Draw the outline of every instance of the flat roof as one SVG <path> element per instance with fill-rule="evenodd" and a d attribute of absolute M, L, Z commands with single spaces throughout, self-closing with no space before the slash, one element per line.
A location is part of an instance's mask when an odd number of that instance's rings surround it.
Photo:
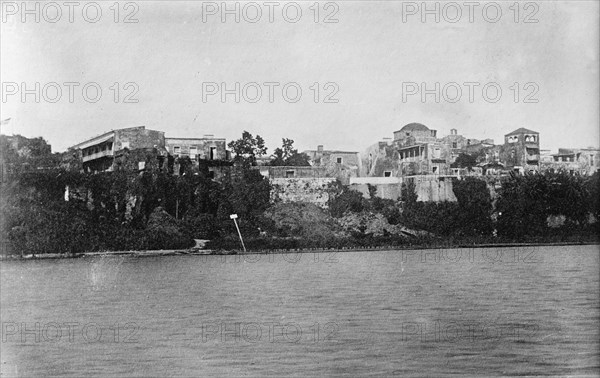
<path fill-rule="evenodd" d="M 176 139 L 179 140 L 226 140 L 226 138 L 205 137 L 192 138 L 188 137 L 165 137 L 165 141 L 168 140 Z"/>
<path fill-rule="evenodd" d="M 129 130 L 136 129 L 145 130 L 145 126 L 131 126 L 133 127 L 129 127 L 117 129 L 113 129 L 83 141 L 68 148 L 79 149 L 80 149 L 88 147 L 89 145 L 93 145 L 99 143 L 101 143 L 105 140 L 101 140 L 99 139 L 103 139 L 106 135 L 113 134 L 117 131 Z M 83 148 L 82 145 L 87 145 Z"/>

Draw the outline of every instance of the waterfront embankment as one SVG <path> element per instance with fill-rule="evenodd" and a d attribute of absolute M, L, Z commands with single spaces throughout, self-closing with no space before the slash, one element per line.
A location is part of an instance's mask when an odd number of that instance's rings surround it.
<path fill-rule="evenodd" d="M 367 247 L 316 248 L 254 250 L 250 251 L 232 250 L 193 249 L 177 250 L 174 249 L 166 250 L 124 251 L 85 252 L 72 254 L 59 253 L 55 253 L 19 255 L 0 255 L 0 260 L 21 260 L 44 259 L 84 258 L 97 257 L 114 257 L 118 256 L 129 257 L 183 256 L 206 255 L 213 255 L 217 256 L 228 255 L 284 254 L 313 253 L 367 252 L 425 250 L 465 249 L 521 248 L 536 247 L 547 247 L 597 245 L 600 247 L 599 241 L 583 241 L 578 243 L 570 242 L 549 242 L 527 243 L 497 243 L 442 245 L 371 246 Z"/>

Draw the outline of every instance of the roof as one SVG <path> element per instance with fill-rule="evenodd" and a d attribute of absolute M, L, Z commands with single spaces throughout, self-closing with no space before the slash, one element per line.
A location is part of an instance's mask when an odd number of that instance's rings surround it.
<path fill-rule="evenodd" d="M 535 131 L 528 129 L 524 128 L 520 128 L 512 132 L 504 135 L 506 136 L 524 134 L 540 134 L 536 131 Z"/>
<path fill-rule="evenodd" d="M 320 151 L 316 150 L 304 150 L 302 153 L 310 154 L 315 153 L 329 154 L 357 154 L 360 152 L 354 151 L 350 151 L 330 150 L 324 150 Z"/>
<path fill-rule="evenodd" d="M 429 131 L 430 129 L 426 126 L 422 124 L 418 123 L 411 123 L 406 125 L 399 130 L 400 132 L 417 131 Z"/>
<path fill-rule="evenodd" d="M 96 136 L 89 138 L 84 141 L 74 145 L 68 148 L 75 149 L 83 149 L 109 140 L 117 131 L 134 130 L 134 129 L 145 130 L 145 126 L 134 126 L 132 127 L 122 128 L 118 129 L 114 129 Z"/>
<path fill-rule="evenodd" d="M 112 141 L 115 133 L 114 131 L 110 131 L 110 132 L 105 133 L 75 145 L 69 148 L 76 149 L 84 149 L 104 142 L 111 141 Z"/>
<path fill-rule="evenodd" d="M 200 137 L 196 138 L 190 137 L 165 137 L 165 141 L 178 140 L 198 140 L 205 141 L 209 140 L 209 141 L 213 140 L 224 141 L 226 140 L 226 138 L 206 137 Z"/>

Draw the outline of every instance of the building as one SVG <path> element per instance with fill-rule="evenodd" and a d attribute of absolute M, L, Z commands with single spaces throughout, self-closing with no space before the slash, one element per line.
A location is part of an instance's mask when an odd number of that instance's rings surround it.
<path fill-rule="evenodd" d="M 319 145 L 316 150 L 307 150 L 302 152 L 309 156 L 311 165 L 314 167 L 321 167 L 325 169 L 326 177 L 333 177 L 337 178 L 345 184 L 349 184 L 349 178 L 359 176 L 362 164 L 359 152 L 350 151 L 328 150 L 324 150 L 323 145 Z"/>
<path fill-rule="evenodd" d="M 399 157 L 399 171 L 401 176 L 428 174 L 448 174 L 448 169 L 452 154 L 452 146 L 436 138 L 437 131 L 430 129 L 424 125 L 417 123 L 410 123 L 394 133 L 394 145 L 396 146 Z"/>
<path fill-rule="evenodd" d="M 391 138 L 383 138 L 383 140 L 368 147 L 362 155 L 362 170 L 358 177 L 398 177 L 400 174 L 398 162 L 399 156 L 397 149 L 394 146 Z"/>
<path fill-rule="evenodd" d="M 555 154 L 545 153 L 541 163 L 541 170 L 546 171 L 565 171 L 574 174 L 588 175 L 599 171 L 600 157 L 600 149 L 591 147 L 581 149 L 567 148 L 559 148 L 558 153 Z"/>
<path fill-rule="evenodd" d="M 505 135 L 504 143 L 500 157 L 500 161 L 504 163 L 505 168 L 521 172 L 540 171 L 540 154 L 539 133 L 535 131 L 524 128 L 520 128 L 510 133 Z"/>
<path fill-rule="evenodd" d="M 147 129 L 143 126 L 133 127 L 113 130 L 92 138 L 70 147 L 70 150 L 74 151 L 81 160 L 84 172 L 93 172 L 110 171 L 114 170 L 116 159 L 129 151 L 143 150 L 150 151 L 156 150 L 160 155 L 166 155 L 164 139 L 164 132 Z"/>
<path fill-rule="evenodd" d="M 226 148 L 226 140 L 222 138 L 215 138 L 211 135 L 206 135 L 202 138 L 166 138 L 164 132 L 147 129 L 143 126 L 113 130 L 80 143 L 70 148 L 82 162 L 83 170 L 89 172 L 113 171 L 118 166 L 122 166 L 126 169 L 147 169 L 147 163 L 155 165 L 159 169 L 163 169 L 176 174 L 181 174 L 189 168 L 198 171 L 200 167 L 207 168 L 210 175 L 214 178 L 214 172 L 224 166 L 223 162 L 229 160 L 229 154 Z"/>
<path fill-rule="evenodd" d="M 191 167 L 192 171 L 203 171 L 209 177 L 219 179 L 227 175 L 231 166 L 230 157 L 230 153 L 226 148 L 226 138 L 216 138 L 212 135 L 205 135 L 201 138 L 173 138 L 169 137 L 165 138 L 165 146 L 170 156 L 175 158 L 173 170 L 174 174 L 183 174 L 185 170 L 185 164 L 183 159 L 189 158 L 191 162 Z"/>
<path fill-rule="evenodd" d="M 316 166 L 276 166 L 258 165 L 252 168 L 258 170 L 264 176 L 270 179 L 302 179 L 311 178 L 317 179 L 331 177 L 327 172 L 326 167 Z"/>
<path fill-rule="evenodd" d="M 448 161 L 449 164 L 452 164 L 460 154 L 465 152 L 468 147 L 473 143 L 477 143 L 478 141 L 465 138 L 463 135 L 458 134 L 457 129 L 451 129 L 450 134 L 440 139 L 440 142 L 446 145 L 450 152 L 450 155 Z"/>
<path fill-rule="evenodd" d="M 165 137 L 165 146 L 170 155 L 177 157 L 188 156 L 192 161 L 203 160 L 229 160 L 228 152 L 226 148 L 226 142 L 225 138 L 216 138 L 212 135 L 205 135 L 201 138 L 179 138 Z"/>
<path fill-rule="evenodd" d="M 46 142 L 42 137 L 34 138 L 27 138 L 20 135 L 15 135 L 9 136 L 0 134 L 0 182 L 5 182 L 11 174 L 20 171 L 50 169 L 54 167 L 55 162 L 52 157 L 51 145 Z"/>

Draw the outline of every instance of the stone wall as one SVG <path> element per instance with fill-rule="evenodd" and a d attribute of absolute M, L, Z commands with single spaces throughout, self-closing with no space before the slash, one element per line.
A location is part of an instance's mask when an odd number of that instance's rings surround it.
<path fill-rule="evenodd" d="M 415 189 L 418 197 L 418 201 L 432 201 L 436 202 L 445 201 L 450 201 L 452 202 L 457 200 L 453 192 L 452 177 L 449 176 L 424 175 L 420 176 L 413 176 L 405 178 L 383 177 L 352 178 L 350 182 L 350 187 L 362 193 L 365 198 L 369 198 L 369 185 L 373 186 L 377 188 L 376 196 L 382 198 L 387 199 L 398 200 L 401 196 L 402 183 L 408 181 L 414 181 L 415 185 Z"/>
<path fill-rule="evenodd" d="M 323 208 L 327 208 L 329 197 L 328 189 L 330 184 L 337 180 L 334 178 L 275 178 L 270 180 L 273 187 L 271 194 L 271 201 L 275 202 L 279 201 L 284 202 L 307 202 L 315 204 Z"/>
<path fill-rule="evenodd" d="M 114 131 L 115 135 L 113 149 L 113 151 L 119 151 L 125 148 L 132 150 L 142 148 L 151 148 L 164 149 L 165 143 L 164 132 L 146 129 L 142 126 L 140 127 L 136 127 L 117 130 Z"/>
<path fill-rule="evenodd" d="M 425 176 L 414 176 L 404 179 L 407 180 L 412 180 L 415 184 L 415 189 L 418 197 L 418 201 L 426 202 L 431 201 L 435 202 L 448 201 L 453 202 L 457 201 L 453 191 L 452 177 L 446 176 Z"/>
<path fill-rule="evenodd" d="M 396 148 L 390 145 L 386 142 L 379 142 L 367 148 L 367 149 L 362 156 L 362 170 L 359 176 L 363 177 L 367 176 L 372 177 L 385 177 L 385 172 L 389 172 L 391 176 L 395 177 L 399 176 L 398 161 L 399 157 Z"/>

